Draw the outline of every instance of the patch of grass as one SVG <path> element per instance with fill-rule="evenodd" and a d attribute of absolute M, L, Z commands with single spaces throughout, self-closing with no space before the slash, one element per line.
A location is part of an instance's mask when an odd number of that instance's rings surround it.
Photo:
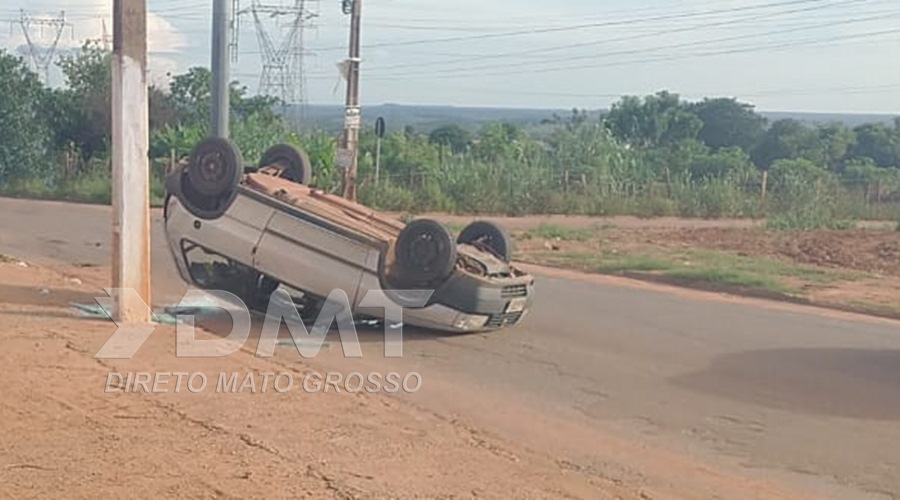
<path fill-rule="evenodd" d="M 777 277 L 745 271 L 716 267 L 700 267 L 698 268 L 681 268 L 668 271 L 664 275 L 677 279 L 702 283 L 766 290 L 775 292 L 784 293 L 790 291 L 788 287 L 777 279 Z"/>
<path fill-rule="evenodd" d="M 58 196 L 62 199 L 83 202 L 102 204 L 110 204 L 112 191 L 110 178 L 98 176 L 82 176 L 61 184 L 57 191 Z"/>
<path fill-rule="evenodd" d="M 837 218 L 825 213 L 809 212 L 789 212 L 774 215 L 768 218 L 766 222 L 766 228 L 773 230 L 813 230 L 818 229 L 841 230 L 850 230 L 855 229 L 858 225 L 857 221 L 848 219 Z"/>
<path fill-rule="evenodd" d="M 443 224 L 447 228 L 449 232 L 455 236 L 458 236 L 462 231 L 468 224 L 461 223 L 455 222 L 448 222 Z"/>
<path fill-rule="evenodd" d="M 98 174 L 94 175 L 86 174 L 61 182 L 54 186 L 49 185 L 40 179 L 17 179 L 0 189 L 0 194 L 14 197 L 49 200 L 67 201 L 85 203 L 109 205 L 111 201 L 111 181 L 108 176 Z M 165 190 L 163 181 L 155 176 L 151 176 L 150 183 L 150 205 L 156 207 L 163 205 Z"/>
<path fill-rule="evenodd" d="M 625 255 L 616 255 L 608 253 L 604 255 L 603 261 L 595 266 L 597 271 L 604 273 L 613 273 L 627 271 L 650 272 L 672 270 L 677 264 L 673 261 L 665 258 L 652 255 L 633 254 Z"/>
<path fill-rule="evenodd" d="M 16 262 L 16 260 L 9 256 L 2 254 L 0 254 L 0 263 L 12 263 Z"/>
<path fill-rule="evenodd" d="M 852 271 L 822 268 L 763 257 L 742 256 L 726 252 L 688 249 L 684 251 L 639 253 L 595 252 L 538 252 L 533 255 L 538 262 L 609 274 L 636 272 L 650 273 L 674 279 L 683 282 L 728 287 L 739 287 L 779 293 L 793 293 L 798 291 L 794 288 L 804 285 L 821 285 L 858 278 L 859 274 Z"/>
<path fill-rule="evenodd" d="M 568 241 L 586 241 L 592 237 L 594 232 L 586 228 L 573 228 L 547 223 L 541 223 L 535 228 L 522 234 L 527 239 L 533 238 L 552 239 L 558 239 Z"/>
<path fill-rule="evenodd" d="M 898 220 L 896 226 L 896 231 L 900 232 L 900 220 Z"/>
<path fill-rule="evenodd" d="M 700 263 L 697 267 L 729 269 L 744 273 L 791 278 L 822 284 L 843 280 L 852 279 L 859 275 L 851 271 L 822 268 L 810 265 L 804 265 L 766 257 L 741 256 L 732 253 L 702 250 L 689 251 L 687 257 L 690 261 Z"/>
<path fill-rule="evenodd" d="M 24 179 L 13 179 L 0 189 L 0 194 L 15 197 L 30 197 L 43 198 L 50 197 L 53 193 L 53 189 L 44 182 L 38 179 L 32 179 L 28 178 Z"/>

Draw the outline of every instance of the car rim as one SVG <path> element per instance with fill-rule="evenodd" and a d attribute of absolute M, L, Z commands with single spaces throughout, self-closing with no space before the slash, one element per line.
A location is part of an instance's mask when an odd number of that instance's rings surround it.
<path fill-rule="evenodd" d="M 201 157 L 199 164 L 199 173 L 200 180 L 211 185 L 216 185 L 223 181 L 227 169 L 225 164 L 226 160 L 219 152 L 211 152 Z"/>
<path fill-rule="evenodd" d="M 439 254 L 439 243 L 430 235 L 422 235 L 412 243 L 410 250 L 410 259 L 416 266 L 425 270 L 429 269 Z"/>

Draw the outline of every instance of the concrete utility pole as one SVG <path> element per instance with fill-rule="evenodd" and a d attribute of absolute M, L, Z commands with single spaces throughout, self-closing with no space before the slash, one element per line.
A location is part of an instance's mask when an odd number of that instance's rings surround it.
<path fill-rule="evenodd" d="M 151 301 L 149 182 L 149 117 L 146 72 L 147 53 L 146 0 L 114 0 L 114 10 L 112 80 L 112 169 L 113 173 L 112 192 L 113 214 L 113 289 L 131 289 L 136 293 L 121 293 L 113 291 L 113 318 L 120 323 L 146 323 L 151 321 L 149 306 Z"/>
<path fill-rule="evenodd" d="M 229 137 L 230 100 L 229 77 L 229 47 L 230 37 L 232 0 L 213 0 L 212 48 L 212 55 L 211 62 L 212 82 L 211 131 L 214 136 L 225 138 Z"/>
<path fill-rule="evenodd" d="M 343 197 L 356 202 L 356 182 L 358 162 L 358 139 L 361 120 L 359 102 L 360 37 L 361 29 L 361 18 L 362 0 L 344 0 L 350 4 L 351 27 L 350 31 L 349 56 L 347 70 L 347 85 L 345 119 L 344 149 L 350 154 L 350 160 L 348 168 L 343 171 Z"/>

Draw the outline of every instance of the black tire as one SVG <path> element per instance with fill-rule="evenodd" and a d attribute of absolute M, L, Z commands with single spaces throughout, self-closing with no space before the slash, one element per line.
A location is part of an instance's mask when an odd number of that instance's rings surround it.
<path fill-rule="evenodd" d="M 301 149 L 288 144 L 279 144 L 270 148 L 263 154 L 257 168 L 262 169 L 266 167 L 278 167 L 278 176 L 304 185 L 309 185 L 311 178 L 311 168 L 310 161 L 307 154 Z"/>
<path fill-rule="evenodd" d="M 217 137 L 208 137 L 197 144 L 191 152 L 187 174 L 193 188 L 200 194 L 210 197 L 222 197 L 228 194 L 238 183 L 243 170 L 243 161 L 239 149 L 229 140 Z"/>
<path fill-rule="evenodd" d="M 456 245 L 446 227 L 433 220 L 427 219 L 419 219 L 411 222 L 400 232 L 395 247 L 395 260 L 397 268 L 397 284 L 408 289 L 435 289 L 454 271 L 457 260 L 457 252 Z"/>
<path fill-rule="evenodd" d="M 237 194 L 237 188 L 243 172 L 243 160 L 239 150 L 233 143 L 226 139 L 210 137 L 197 144 L 191 153 L 189 162 L 184 169 L 179 170 L 167 177 L 166 184 L 167 191 L 174 194 L 185 208 L 193 215 L 202 219 L 211 220 L 222 216 L 230 206 Z M 208 170 L 204 172 L 203 162 L 206 162 Z M 215 167 L 217 162 L 219 170 Z"/>
<path fill-rule="evenodd" d="M 463 244 L 483 245 L 488 248 L 507 263 L 511 260 L 512 248 L 511 240 L 506 232 L 500 227 L 492 222 L 484 221 L 475 221 L 464 228 L 459 235 L 456 243 Z"/>

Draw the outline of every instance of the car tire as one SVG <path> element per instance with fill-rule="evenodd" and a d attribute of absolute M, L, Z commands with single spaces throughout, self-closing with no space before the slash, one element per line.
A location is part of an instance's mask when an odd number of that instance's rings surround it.
<path fill-rule="evenodd" d="M 311 168 L 310 161 L 307 154 L 301 149 L 288 144 L 280 144 L 272 147 L 265 151 L 260 160 L 257 168 L 261 171 L 271 169 L 275 169 L 275 175 L 307 186 L 311 180 Z"/>
<path fill-rule="evenodd" d="M 239 150 L 236 145 L 227 139 L 216 137 L 208 137 L 197 144 L 191 151 L 187 174 L 193 188 L 199 193 L 208 197 L 221 197 L 227 194 L 239 181 L 243 168 L 243 160 Z"/>
<path fill-rule="evenodd" d="M 177 178 L 171 177 L 167 179 L 167 190 L 172 191 L 191 214 L 199 218 L 208 220 L 215 219 L 223 215 L 237 195 L 237 188 L 243 172 L 243 160 L 240 152 L 236 145 L 227 139 L 215 137 L 210 137 L 203 140 L 194 147 L 185 170 L 181 170 Z"/>
<path fill-rule="evenodd" d="M 456 244 L 447 228 L 436 221 L 428 219 L 418 219 L 409 223 L 400 233 L 395 244 L 394 256 L 398 274 L 396 282 L 407 289 L 433 289 L 442 284 L 455 268 L 457 260 L 457 251 Z"/>
<path fill-rule="evenodd" d="M 457 239 L 457 243 L 462 244 L 481 244 L 487 247 L 506 262 L 511 260 L 512 247 L 511 240 L 506 232 L 500 227 L 492 222 L 484 221 L 475 221 L 464 228 L 460 233 Z"/>

